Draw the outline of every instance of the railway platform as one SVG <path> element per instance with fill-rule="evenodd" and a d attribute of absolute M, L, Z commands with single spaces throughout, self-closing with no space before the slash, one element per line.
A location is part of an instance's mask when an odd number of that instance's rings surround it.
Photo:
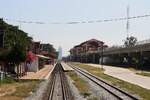
<path fill-rule="evenodd" d="M 73 71 L 74 69 L 70 67 L 70 66 L 63 62 L 61 62 L 62 67 L 64 71 Z"/>
<path fill-rule="evenodd" d="M 54 66 L 52 65 L 45 65 L 44 68 L 43 68 L 37 72 L 27 72 L 27 75 L 24 76 L 19 79 L 48 79 L 50 75 L 54 68 Z"/>
<path fill-rule="evenodd" d="M 111 66 L 102 65 L 104 66 L 102 67 L 106 70 L 105 71 L 104 73 L 111 76 L 122 80 L 128 82 L 142 87 L 148 89 L 150 89 L 150 77 L 143 76 L 135 74 L 134 72 L 126 68 L 117 67 Z M 88 64 L 86 65 L 90 65 L 94 67 L 98 67 L 101 68 L 101 65 L 97 64 Z"/>

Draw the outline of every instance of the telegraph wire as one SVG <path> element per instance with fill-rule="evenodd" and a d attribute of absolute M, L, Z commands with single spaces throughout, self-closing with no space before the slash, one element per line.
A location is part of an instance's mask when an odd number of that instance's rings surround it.
<path fill-rule="evenodd" d="M 95 23 L 110 22 L 120 21 L 124 20 L 137 19 L 141 18 L 150 17 L 150 14 L 145 14 L 147 15 L 143 15 L 128 17 L 130 16 L 125 17 L 115 18 L 110 19 L 98 20 L 83 21 L 75 21 L 62 23 L 60 22 L 49 22 L 51 23 L 46 22 L 36 21 L 32 21 L 18 20 L 6 18 L 1 18 L 7 21 L 18 22 L 18 23 L 33 24 L 42 24 L 40 25 L 45 24 L 82 24 Z"/>

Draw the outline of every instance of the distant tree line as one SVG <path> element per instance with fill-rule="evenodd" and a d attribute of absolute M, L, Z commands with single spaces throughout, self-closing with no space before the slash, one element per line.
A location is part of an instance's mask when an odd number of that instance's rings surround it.
<path fill-rule="evenodd" d="M 7 23 L 2 19 L 0 19 L 0 66 L 3 65 L 5 67 L 9 66 L 10 63 L 13 67 L 17 66 L 17 72 L 18 70 L 19 64 L 26 61 L 28 51 L 29 51 L 31 47 L 32 49 L 33 38 L 28 35 L 29 34 L 19 29 L 18 26 L 14 26 Z M 48 44 L 41 44 L 41 47 L 40 47 L 42 51 L 47 51 L 48 53 L 47 57 L 48 56 L 52 56 L 53 58 L 57 58 L 58 54 L 58 53 L 55 48 L 51 44 L 47 43 Z"/>

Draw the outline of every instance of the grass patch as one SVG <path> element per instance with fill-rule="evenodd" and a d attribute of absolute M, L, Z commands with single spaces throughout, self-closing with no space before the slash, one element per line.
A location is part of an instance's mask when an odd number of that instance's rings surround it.
<path fill-rule="evenodd" d="M 4 78 L 6 79 L 0 80 L 0 85 L 5 84 L 14 83 L 15 82 L 12 78 L 8 77 Z"/>
<path fill-rule="evenodd" d="M 150 72 L 146 72 L 141 70 L 138 70 L 134 68 L 129 68 L 129 70 L 133 71 L 135 74 L 145 76 L 150 77 Z"/>
<path fill-rule="evenodd" d="M 76 86 L 79 91 L 82 96 L 83 94 L 84 99 L 85 98 L 91 95 L 90 91 L 89 93 L 89 88 L 87 87 L 89 87 L 85 80 L 84 81 L 81 77 L 80 79 L 80 75 L 79 77 L 75 72 L 66 72 L 68 76 L 69 74 L 70 78 L 75 82 L 73 84 Z"/>
<path fill-rule="evenodd" d="M 96 97 L 91 97 L 86 100 L 98 100 L 98 98 Z"/>
<path fill-rule="evenodd" d="M 6 82 L 5 84 L 1 84 L 0 89 L 0 95 L 3 95 L 0 97 L 1 99 L 2 100 L 10 100 L 8 99 L 13 100 L 21 100 L 26 97 L 30 96 L 33 92 L 35 92 L 38 86 L 41 81 L 37 80 L 19 80 L 21 81 L 16 82 L 18 81 L 14 81 L 10 83 L 9 81 L 8 83 Z"/>
<path fill-rule="evenodd" d="M 129 67 L 128 69 L 134 72 L 137 72 L 138 70 L 132 67 Z"/>
<path fill-rule="evenodd" d="M 78 63 L 70 63 L 73 64 L 77 66 L 86 70 L 92 74 L 97 76 L 103 79 L 111 84 L 112 84 L 124 90 L 129 92 L 130 93 L 139 95 L 139 96 L 145 100 L 150 100 L 150 90 L 142 88 L 142 87 L 129 83 L 116 78 L 110 76 L 103 73 L 105 71 L 102 69 L 98 68 L 88 65 L 86 65 Z"/>
<path fill-rule="evenodd" d="M 146 72 L 136 72 L 137 75 L 140 75 L 150 77 L 150 73 Z"/>

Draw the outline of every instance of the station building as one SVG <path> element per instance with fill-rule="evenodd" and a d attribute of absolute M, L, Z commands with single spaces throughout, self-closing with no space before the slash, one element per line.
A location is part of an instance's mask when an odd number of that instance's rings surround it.
<path fill-rule="evenodd" d="M 99 63 L 99 59 L 102 54 L 101 54 L 97 52 L 102 51 L 109 46 L 105 45 L 103 41 L 98 40 L 94 39 L 91 39 L 86 41 L 84 42 L 83 42 L 80 44 L 75 46 L 71 49 L 70 50 L 70 59 L 71 61 L 75 61 L 85 63 Z"/>

